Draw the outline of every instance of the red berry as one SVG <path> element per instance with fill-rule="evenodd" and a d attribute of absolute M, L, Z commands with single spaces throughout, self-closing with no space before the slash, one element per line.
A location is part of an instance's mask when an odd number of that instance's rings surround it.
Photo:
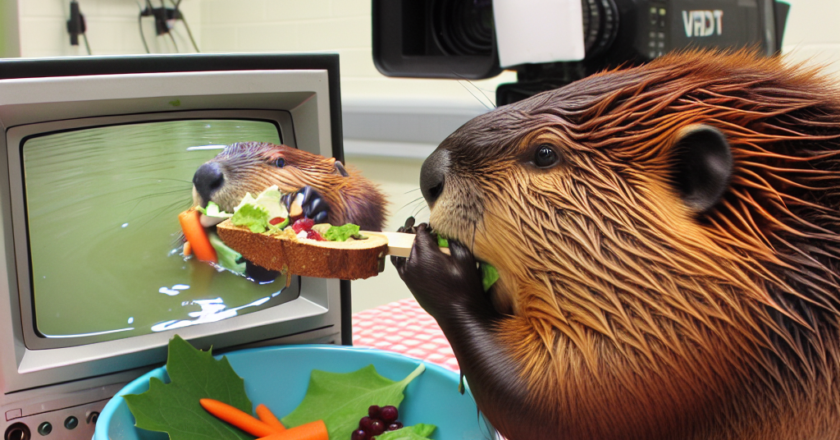
<path fill-rule="evenodd" d="M 276 225 L 282 223 L 285 219 L 281 217 L 276 217 L 268 221 L 272 225 Z"/>
<path fill-rule="evenodd" d="M 314 226 L 314 220 L 307 218 L 301 218 L 296 221 L 292 226 L 295 233 L 299 233 L 302 231 L 307 231 L 311 230 L 312 226 Z"/>
<path fill-rule="evenodd" d="M 359 424 L 359 428 L 366 431 L 371 431 L 371 424 L 373 420 L 370 417 L 366 416 L 362 417 Z"/>
<path fill-rule="evenodd" d="M 361 429 L 358 429 L 353 432 L 351 436 L 351 440 L 368 440 L 368 436 L 366 431 Z"/>
<path fill-rule="evenodd" d="M 385 430 L 385 425 L 381 420 L 375 419 L 371 422 L 371 435 L 375 436 L 378 435 L 382 434 Z"/>
<path fill-rule="evenodd" d="M 396 407 L 389 405 L 388 406 L 382 407 L 380 411 L 380 417 L 386 424 L 390 424 L 398 419 L 398 411 Z"/>
<path fill-rule="evenodd" d="M 397 430 L 403 428 L 403 424 L 402 423 L 397 421 L 398 422 L 391 423 L 386 430 L 391 431 Z"/>
<path fill-rule="evenodd" d="M 310 239 L 318 241 L 326 241 L 317 231 L 313 230 L 309 230 L 307 233 L 307 238 Z"/>
<path fill-rule="evenodd" d="M 371 418 L 375 418 L 379 416 L 380 408 L 378 405 L 371 405 L 369 408 L 368 413 Z"/>

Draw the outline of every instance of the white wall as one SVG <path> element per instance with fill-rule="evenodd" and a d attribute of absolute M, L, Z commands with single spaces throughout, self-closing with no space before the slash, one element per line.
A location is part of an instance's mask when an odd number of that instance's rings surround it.
<path fill-rule="evenodd" d="M 16 1 L 2 1 L 0 4 L 0 57 L 16 57 L 20 56 L 19 32 L 18 29 L 18 6 Z"/>
<path fill-rule="evenodd" d="M 783 51 L 790 61 L 815 63 L 825 66 L 825 71 L 840 76 L 840 30 L 838 26 L 840 22 L 840 0 L 785 0 L 792 5 L 783 42 Z"/>
<path fill-rule="evenodd" d="M 81 12 L 85 18 L 88 41 L 93 55 L 130 54 L 146 53 L 140 36 L 138 17 L 140 11 L 139 0 L 78 0 Z M 21 57 L 46 57 L 80 55 L 87 55 L 83 39 L 78 46 L 71 46 L 66 28 L 66 23 L 69 17 L 69 0 L 17 0 L 20 19 L 20 35 Z M 142 20 L 147 43 L 152 53 L 163 53 L 176 52 L 169 37 L 155 37 L 153 18 L 147 17 Z M 196 39 L 200 40 L 201 29 L 200 18 L 200 0 L 183 0 L 180 7 L 187 20 Z M 182 23 L 178 23 L 174 29 L 173 36 L 181 52 L 194 52 Z M 153 0 L 153 6 L 160 6 L 160 0 Z M 172 6 L 171 0 L 166 0 L 167 6 Z"/>

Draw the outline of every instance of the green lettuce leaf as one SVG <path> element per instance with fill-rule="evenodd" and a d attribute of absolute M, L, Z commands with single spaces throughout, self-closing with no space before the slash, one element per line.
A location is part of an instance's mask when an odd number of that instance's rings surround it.
<path fill-rule="evenodd" d="M 427 440 L 435 430 L 437 426 L 428 424 L 417 424 L 415 425 L 409 426 L 393 431 L 388 431 L 376 437 L 376 440 Z"/>
<path fill-rule="evenodd" d="M 440 235 L 437 235 L 437 240 L 439 248 L 440 247 L 449 248 L 448 239 Z"/>
<path fill-rule="evenodd" d="M 426 369 L 422 363 L 403 380 L 396 382 L 379 375 L 373 364 L 351 373 L 334 373 L 317 370 L 312 371 L 306 395 L 300 405 L 281 421 L 289 428 L 317 420 L 323 420 L 327 427 L 330 439 L 348 439 L 357 427 L 360 419 L 367 414 L 369 406 L 374 405 L 384 406 L 391 405 L 398 407 L 404 397 L 403 391 L 411 381 Z"/>
<path fill-rule="evenodd" d="M 496 268 L 488 263 L 484 262 L 479 262 L 479 266 L 482 274 L 482 281 L 484 292 L 488 291 L 499 279 L 499 274 Z M 440 235 L 437 235 L 438 246 L 441 247 L 448 248 L 449 246 L 448 239 Z"/>
<path fill-rule="evenodd" d="M 199 399 L 210 398 L 225 402 L 251 415 L 252 404 L 245 392 L 244 381 L 234 371 L 225 357 L 218 361 L 213 358 L 210 350 L 203 352 L 194 348 L 187 342 L 176 335 L 169 343 L 166 369 L 172 383 L 166 384 L 156 378 L 151 378 L 149 391 L 141 394 L 123 396 L 136 421 L 136 427 L 143 429 L 168 433 L 171 440 L 217 439 L 222 440 L 251 440 L 252 437 L 211 415 L 200 406 Z"/>
<path fill-rule="evenodd" d="M 344 242 L 349 238 L 355 236 L 359 234 L 360 228 L 358 225 L 348 223 L 342 226 L 333 226 L 329 228 L 324 236 L 325 240 L 332 241 Z"/>
<path fill-rule="evenodd" d="M 496 268 L 488 263 L 480 262 L 479 265 L 482 275 L 482 281 L 483 287 L 485 292 L 489 290 L 492 286 L 499 278 L 499 274 Z"/>
<path fill-rule="evenodd" d="M 226 269 L 239 274 L 244 274 L 246 268 L 246 264 L 242 258 L 241 254 L 227 246 L 218 236 L 216 233 L 211 232 L 208 235 L 209 240 L 216 252 L 218 260 L 218 264 Z"/>
<path fill-rule="evenodd" d="M 246 204 L 239 207 L 231 218 L 230 221 L 235 225 L 248 227 L 252 232 L 257 233 L 265 232 L 269 225 L 269 213 L 267 209 L 258 205 Z"/>

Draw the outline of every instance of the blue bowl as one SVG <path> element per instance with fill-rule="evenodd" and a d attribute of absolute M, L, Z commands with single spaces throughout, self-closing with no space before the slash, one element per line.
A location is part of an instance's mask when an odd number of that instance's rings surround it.
<path fill-rule="evenodd" d="M 381 375 L 396 381 L 402 380 L 422 361 L 394 353 L 373 349 L 333 346 L 303 345 L 299 346 L 273 347 L 244 350 L 225 354 L 237 374 L 244 379 L 246 391 L 253 404 L 263 403 L 281 418 L 297 407 L 304 397 L 312 368 L 339 373 L 351 372 L 372 364 Z M 459 375 L 438 365 L 426 363 L 426 370 L 409 384 L 405 392 L 405 398 L 400 406 L 400 420 L 407 426 L 422 422 L 438 426 L 432 438 L 441 440 L 458 439 L 486 440 L 493 437 L 488 431 L 486 422 L 479 418 L 475 402 L 469 393 L 461 395 L 458 390 Z M 128 384 L 105 406 L 97 422 L 93 440 L 165 440 L 169 437 L 164 433 L 145 431 L 134 426 L 135 421 L 121 395 L 138 394 L 148 390 L 150 377 L 156 377 L 168 382 L 165 368 L 161 367 L 146 374 Z"/>

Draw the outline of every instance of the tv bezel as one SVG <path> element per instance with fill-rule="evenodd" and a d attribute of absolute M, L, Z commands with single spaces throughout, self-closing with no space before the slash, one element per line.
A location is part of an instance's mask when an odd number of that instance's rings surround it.
<path fill-rule="evenodd" d="M 13 343 L 1 342 L 0 347 L 13 348 L 14 353 L 4 352 L 0 375 L 3 394 L 107 375 L 116 375 L 162 361 L 166 342 L 158 335 L 166 335 L 166 339 L 176 332 L 190 339 L 199 346 L 234 347 L 280 338 L 295 340 L 294 322 L 274 322 L 274 326 L 286 329 L 261 334 L 276 317 L 255 325 L 236 325 L 238 320 L 261 321 L 261 315 L 272 313 L 272 308 L 209 324 L 130 338 L 141 342 L 130 348 L 120 347 L 121 340 L 98 342 L 72 341 L 64 348 L 49 344 L 39 345 L 31 334 L 21 334 L 35 329 L 11 328 Z M 0 61 L 0 82 L 10 84 L 16 80 L 32 82 L 40 78 L 67 78 L 70 83 L 121 77 L 128 78 L 204 73 L 209 77 L 239 72 L 325 72 L 326 83 L 318 90 L 325 103 L 329 121 L 327 145 L 331 145 L 331 155 L 343 161 L 338 55 L 320 54 L 314 55 L 214 55 L 103 57 Z M 71 126 L 78 128 L 161 118 L 172 119 L 172 115 L 203 114 L 244 111 L 265 112 L 266 108 L 258 106 L 252 108 L 238 106 L 226 109 L 216 108 L 209 110 L 171 108 L 97 115 L 93 114 L 70 118 L 61 117 L 36 121 L 27 120 L 31 116 L 23 107 L 22 117 L 0 113 L 0 129 L 4 131 L 3 143 L 5 148 L 7 133 L 19 131 L 15 139 L 22 140 L 40 130 L 52 132 L 63 130 Z M 12 260 L 7 262 L 10 290 L 11 314 L 20 313 L 17 324 L 22 325 L 24 313 L 21 300 L 31 299 L 30 292 L 24 292 L 16 281 L 24 269 L 29 270 L 28 253 L 20 253 L 20 205 L 13 207 L 7 197 L 0 209 L 13 213 L 14 223 L 9 215 L 3 215 L 4 230 L 14 230 Z M 352 330 L 349 281 L 333 281 L 338 290 L 338 323 L 341 344 L 352 344 Z M 329 304 L 331 294 L 314 298 L 304 298 L 312 307 L 335 311 L 335 305 Z M 16 166 L 7 155 L 0 155 L 0 167 L 11 170 Z M 3 190 L 7 196 L 20 189 L 12 189 L 6 181 Z M 302 279 L 301 289 L 318 280 Z M 33 363 L 24 358 L 34 355 L 41 358 Z M 29 327 L 35 322 L 31 313 L 25 326 Z M 318 328 L 302 329 L 322 335 Z M 9 260 L 9 242 L 3 244 Z M 102 357 L 102 350 L 112 355 Z M 225 333 L 227 329 L 234 330 L 234 334 Z M 7 127 L 3 122 L 13 120 Z M 19 151 L 20 143 L 13 148 Z M 25 126 L 36 129 L 28 131 Z"/>

